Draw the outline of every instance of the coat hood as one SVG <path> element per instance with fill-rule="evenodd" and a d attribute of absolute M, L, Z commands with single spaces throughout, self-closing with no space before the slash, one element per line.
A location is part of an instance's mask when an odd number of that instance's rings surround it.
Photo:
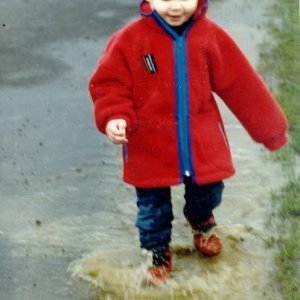
<path fill-rule="evenodd" d="M 153 14 L 153 10 L 152 10 L 150 5 L 148 1 L 144 0 L 142 0 L 139 5 L 139 12 L 142 16 L 147 17 L 152 15 Z M 205 14 L 207 10 L 208 6 L 208 0 L 198 0 L 198 5 L 193 17 L 195 19 L 196 19 L 201 15 Z"/>

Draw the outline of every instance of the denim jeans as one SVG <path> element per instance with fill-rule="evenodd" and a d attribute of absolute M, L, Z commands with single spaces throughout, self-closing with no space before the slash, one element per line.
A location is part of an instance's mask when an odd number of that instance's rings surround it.
<path fill-rule="evenodd" d="M 171 240 L 171 236 L 173 215 L 171 197 L 171 187 L 165 187 L 163 188 L 136 188 L 138 210 L 136 224 L 139 230 L 140 242 L 142 248 L 161 254 L 169 250 L 169 245 Z M 193 227 L 204 221 L 212 214 L 212 210 L 220 204 L 222 193 L 224 186 L 223 182 L 219 182 L 203 185 L 198 185 L 192 182 L 191 178 L 186 177 L 184 181 L 185 187 L 185 192 L 184 196 L 185 200 L 184 210 L 184 214 Z"/>

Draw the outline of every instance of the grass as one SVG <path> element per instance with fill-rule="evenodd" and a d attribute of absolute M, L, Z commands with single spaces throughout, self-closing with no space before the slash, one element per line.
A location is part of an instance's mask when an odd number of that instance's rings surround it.
<path fill-rule="evenodd" d="M 272 195 L 272 199 L 276 212 L 273 216 L 272 220 L 275 221 L 275 227 L 277 231 L 277 237 L 272 237 L 269 241 L 269 246 L 276 245 L 278 250 L 278 253 L 276 257 L 276 264 L 278 268 L 277 278 L 282 288 L 283 293 L 286 299 L 294 300 L 299 299 L 300 291 L 300 231 L 300 184 L 299 180 L 292 180 L 278 193 Z"/>
<path fill-rule="evenodd" d="M 270 44 L 265 43 L 264 48 L 268 49 L 261 52 L 261 59 L 260 70 L 266 79 L 276 91 L 276 95 L 278 100 L 288 117 L 292 139 L 290 146 L 295 153 L 300 154 L 300 103 L 299 99 L 300 91 L 300 61 L 299 59 L 300 47 L 299 9 L 297 0 L 288 0 L 284 1 L 279 1 L 270 8 L 270 14 L 274 17 L 268 24 L 268 29 L 274 43 L 270 50 Z M 274 88 L 274 82 L 276 82 L 276 86 Z"/>
<path fill-rule="evenodd" d="M 289 179 L 289 183 L 278 192 L 272 195 L 274 211 L 269 223 L 274 225 L 275 220 L 276 236 L 271 237 L 267 242 L 267 246 L 276 246 L 278 250 L 276 258 L 276 264 L 278 269 L 277 278 L 278 282 L 281 286 L 283 295 L 285 299 L 294 300 L 299 299 L 300 291 L 300 179 L 295 173 L 296 158 L 299 158 L 300 152 L 300 86 L 299 82 L 300 78 L 300 58 L 299 60 L 300 46 L 299 5 L 297 0 L 274 1 L 274 3 L 270 9 L 270 21 L 267 26 L 272 41 L 270 50 L 270 44 L 265 43 L 261 49 L 260 71 L 270 86 L 272 86 L 277 99 L 287 116 L 289 121 L 289 128 L 290 142 L 288 146 L 281 150 L 276 154 L 276 159 L 281 162 Z"/>

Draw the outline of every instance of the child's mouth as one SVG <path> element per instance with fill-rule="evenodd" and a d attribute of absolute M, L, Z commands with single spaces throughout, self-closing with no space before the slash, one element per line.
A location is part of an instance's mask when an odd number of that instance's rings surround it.
<path fill-rule="evenodd" d="M 169 16 L 170 20 L 173 21 L 177 21 L 181 19 L 181 16 Z"/>

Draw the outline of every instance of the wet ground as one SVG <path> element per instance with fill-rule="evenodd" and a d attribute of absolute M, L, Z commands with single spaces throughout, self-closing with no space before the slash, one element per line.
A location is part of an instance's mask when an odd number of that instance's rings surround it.
<path fill-rule="evenodd" d="M 134 227 L 135 202 L 133 189 L 121 183 L 119 148 L 110 144 L 94 127 L 91 101 L 87 91 L 87 81 L 94 68 L 109 34 L 136 15 L 137 0 L 103 1 L 12 0 L 0 3 L 0 213 L 0 298 L 4 300 L 36 300 L 95 299 L 88 284 L 72 278 L 67 271 L 70 264 L 81 257 L 85 258 L 92 254 L 103 253 L 108 257 L 112 249 L 126 249 L 123 254 L 139 255 L 137 233 Z M 233 156 L 238 173 L 235 177 L 227 181 L 223 204 L 216 212 L 219 224 L 234 227 L 239 223 L 253 227 L 261 239 L 264 235 L 264 222 L 270 210 L 269 195 L 271 190 L 281 185 L 284 181 L 280 168 L 266 158 L 266 154 L 259 145 L 254 144 L 233 116 L 222 105 L 233 152 Z M 259 43 L 266 38 L 262 23 L 266 15 L 265 7 L 271 1 L 229 0 L 214 0 L 211 6 L 210 15 L 228 30 L 238 42 L 253 63 L 257 64 Z M 174 243 L 188 242 L 189 235 L 181 213 L 182 191 L 179 187 L 174 190 L 175 216 Z M 257 249 L 264 257 L 272 255 L 261 248 Z M 75 266 L 80 268 L 82 261 Z M 271 274 L 267 271 L 265 277 Z"/>

